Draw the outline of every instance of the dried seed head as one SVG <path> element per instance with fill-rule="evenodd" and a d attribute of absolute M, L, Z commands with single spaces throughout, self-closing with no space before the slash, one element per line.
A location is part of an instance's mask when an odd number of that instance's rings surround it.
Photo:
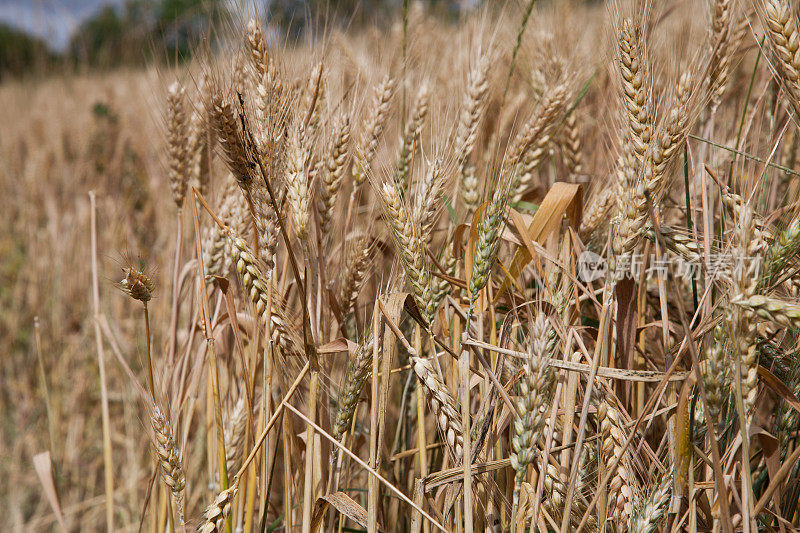
<path fill-rule="evenodd" d="M 476 167 L 474 163 L 467 163 L 462 167 L 461 180 L 461 195 L 465 205 L 468 215 L 471 216 L 476 210 L 480 201 L 479 182 L 476 173 Z"/>
<path fill-rule="evenodd" d="M 443 165 L 441 159 L 435 159 L 430 165 L 423 179 L 417 192 L 416 201 L 414 208 L 415 214 L 415 218 L 418 222 L 420 226 L 420 236 L 423 243 L 430 243 L 431 235 L 438 211 L 437 207 L 440 199 L 440 194 L 444 187 Z"/>
<path fill-rule="evenodd" d="M 143 261 L 139 259 L 139 268 L 132 266 L 123 267 L 123 272 L 126 276 L 116 285 L 120 290 L 132 298 L 145 303 L 151 299 L 155 288 L 155 284 L 152 279 L 151 275 L 146 269 Z"/>
<path fill-rule="evenodd" d="M 273 334 L 273 339 L 287 355 L 302 356 L 305 352 L 298 347 L 302 344 L 295 338 L 292 327 L 280 306 L 277 298 L 273 298 L 271 310 L 269 304 L 268 285 L 270 281 L 263 272 L 262 268 L 254 253 L 244 240 L 228 229 L 226 233 L 228 240 L 228 250 L 236 269 L 245 292 L 254 306 L 262 325 L 266 325 L 269 316 Z"/>
<path fill-rule="evenodd" d="M 532 180 L 534 172 L 547 154 L 551 143 L 553 134 L 558 126 L 565 111 L 569 93 L 567 85 L 561 84 L 547 90 L 534 114 L 515 138 L 508 155 L 506 165 L 520 166 L 514 186 L 514 199 L 518 201 L 528 188 Z"/>
<path fill-rule="evenodd" d="M 800 324 L 800 304 L 782 299 L 755 294 L 747 298 L 733 299 L 731 303 L 751 311 L 757 316 L 763 319 L 768 320 L 785 327 L 793 329 L 797 329 Z"/>
<path fill-rule="evenodd" d="M 409 351 L 409 358 L 429 405 L 431 412 L 435 414 L 438 427 L 455 463 L 459 464 L 463 458 L 463 433 L 461 423 L 461 418 L 455 407 L 455 401 L 446 386 L 441 380 L 429 359 L 420 357 L 413 349 Z"/>
<path fill-rule="evenodd" d="M 260 74 L 264 74 L 269 67 L 270 61 L 261 25 L 257 20 L 251 18 L 247 24 L 247 36 L 250 53 L 254 63 Z"/>
<path fill-rule="evenodd" d="M 561 151 L 565 166 L 573 182 L 582 174 L 582 151 L 579 126 L 576 113 L 573 109 L 566 117 L 560 140 Z"/>
<path fill-rule="evenodd" d="M 265 267 L 264 272 L 266 279 L 271 279 L 275 264 L 275 255 L 279 239 L 280 230 L 278 218 L 265 186 L 260 184 L 253 187 L 251 197 L 253 206 L 255 226 L 256 226 L 260 258 Z"/>
<path fill-rule="evenodd" d="M 796 115 L 800 114 L 800 59 L 798 52 L 800 45 L 800 36 L 796 12 L 789 0 L 766 0 L 764 4 L 764 24 L 768 38 L 776 59 L 776 67 L 782 84 L 786 90 Z"/>

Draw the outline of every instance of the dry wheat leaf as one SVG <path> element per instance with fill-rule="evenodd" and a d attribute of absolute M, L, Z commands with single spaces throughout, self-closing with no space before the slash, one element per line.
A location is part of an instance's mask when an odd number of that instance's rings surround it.
<path fill-rule="evenodd" d="M 53 511 L 60 526 L 66 531 L 67 529 L 64 521 L 62 512 L 52 474 L 52 464 L 50 452 L 46 451 L 35 455 L 33 458 L 34 468 L 39 479 L 47 499 Z"/>
<path fill-rule="evenodd" d="M 539 208 L 533 216 L 527 230 L 527 236 L 530 240 L 542 243 L 558 225 L 565 214 L 575 228 L 580 227 L 582 212 L 582 186 L 575 184 L 569 184 L 561 182 L 556 182 L 544 198 Z M 500 289 L 495 296 L 495 302 L 500 296 L 510 286 L 510 279 L 518 276 L 533 257 L 527 247 L 518 247 L 508 269 L 511 275 L 505 279 Z"/>
<path fill-rule="evenodd" d="M 367 512 L 364 508 L 343 492 L 339 491 L 334 493 L 319 497 L 315 503 L 311 523 L 310 531 L 316 531 L 324 518 L 330 506 L 333 505 L 335 509 L 364 528 L 368 527 L 368 516 Z M 383 527 L 378 523 L 377 529 L 383 532 Z"/>

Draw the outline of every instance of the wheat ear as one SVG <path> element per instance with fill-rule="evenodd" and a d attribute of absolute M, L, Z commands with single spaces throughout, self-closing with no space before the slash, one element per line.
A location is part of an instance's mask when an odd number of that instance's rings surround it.
<path fill-rule="evenodd" d="M 249 50 L 254 64 L 259 72 L 263 74 L 269 69 L 270 60 L 261 25 L 257 20 L 251 18 L 248 22 L 246 27 Z"/>
<path fill-rule="evenodd" d="M 269 197 L 265 185 L 258 184 L 253 186 L 250 197 L 252 201 L 260 258 L 265 267 L 264 273 L 267 279 L 271 278 L 275 265 L 275 255 L 279 239 L 280 228 L 278 221 L 278 216 Z"/>
<path fill-rule="evenodd" d="M 647 91 L 645 62 L 641 32 L 631 19 L 626 18 L 622 20 L 618 38 L 619 75 L 621 79 L 623 107 L 625 111 L 624 122 L 626 126 L 628 146 L 636 154 L 637 168 L 644 161 L 651 136 L 651 108 Z"/>
<path fill-rule="evenodd" d="M 308 235 L 309 217 L 309 199 L 310 195 L 309 184 L 309 176 L 307 165 L 309 155 L 305 137 L 305 132 L 301 124 L 297 124 L 292 128 L 287 147 L 287 164 L 286 181 L 290 211 L 295 235 L 303 242 Z"/>
<path fill-rule="evenodd" d="M 549 333 L 549 320 L 541 311 L 536 317 L 532 325 L 530 355 L 526 358 L 518 388 L 519 397 L 517 401 L 514 422 L 514 436 L 511 444 L 510 463 L 516 474 L 515 478 L 512 517 L 516 517 L 521 485 L 525 478 L 528 466 L 532 461 L 546 421 L 556 373 L 546 360 L 548 356 L 547 348 Z"/>
<path fill-rule="evenodd" d="M 335 437 L 340 440 L 342 435 L 350 429 L 357 404 L 367 378 L 371 375 L 373 360 L 373 341 L 371 333 L 366 336 L 365 341 L 358 346 L 353 358 L 349 361 L 344 385 L 340 394 L 339 403 L 333 427 Z"/>
<path fill-rule="evenodd" d="M 460 193 L 468 213 L 472 214 L 477 208 L 480 198 L 475 164 L 470 160 L 475 147 L 479 123 L 486 107 L 485 103 L 489 85 L 487 79 L 489 64 L 489 57 L 483 54 L 468 75 L 467 86 L 464 96 L 464 101 L 458 124 L 455 145 L 456 160 L 460 173 Z"/>
<path fill-rule="evenodd" d="M 243 132 L 236 113 L 230 103 L 225 100 L 220 92 L 215 91 L 209 101 L 208 114 L 217 135 L 224 160 L 243 191 L 249 191 L 253 181 L 251 159 L 248 152 Z"/>
<path fill-rule="evenodd" d="M 546 91 L 534 114 L 516 137 L 510 151 L 509 164 L 519 164 L 520 168 L 515 186 L 514 199 L 519 200 L 530 184 L 533 177 L 533 172 L 539 165 L 546 154 L 554 132 L 564 111 L 569 91 L 567 85 L 561 84 Z"/>
<path fill-rule="evenodd" d="M 224 277 L 227 273 L 230 263 L 230 258 L 227 252 L 227 237 L 224 230 L 214 223 L 204 228 L 203 237 L 204 272 L 207 277 L 216 276 Z M 246 213 L 239 194 L 234 183 L 231 179 L 223 190 L 217 214 L 220 219 L 236 231 L 244 226 L 246 218 Z"/>
<path fill-rule="evenodd" d="M 729 0 L 712 0 L 710 4 L 711 12 L 711 22 L 709 43 L 711 47 L 708 87 L 712 112 L 716 111 L 726 88 L 730 70 L 730 64 L 735 48 L 735 39 L 736 35 L 734 31 L 733 2 Z"/>
<path fill-rule="evenodd" d="M 244 443 L 247 426 L 247 414 L 245 398 L 242 396 L 237 400 L 232 409 L 224 426 L 224 432 L 227 470 L 234 473 L 238 468 L 238 464 L 241 459 L 245 443 Z"/>
<path fill-rule="evenodd" d="M 419 231 L 421 239 L 423 243 L 430 243 L 431 235 L 438 211 L 437 207 L 440 200 L 440 194 L 444 187 L 443 171 L 441 159 L 436 159 L 430 165 L 421 183 L 415 199 L 415 204 L 414 208 L 415 216 L 420 228 Z"/>
<path fill-rule="evenodd" d="M 502 175 L 493 195 L 484 210 L 478 226 L 477 239 L 470 278 L 468 286 L 470 297 L 470 304 L 467 322 L 469 324 L 479 292 L 486 286 L 500 246 L 500 236 L 505 225 L 507 215 L 506 208 L 509 200 L 510 186 L 516 175 L 515 169 L 516 165 L 512 163 Z"/>
<path fill-rule="evenodd" d="M 629 531 L 640 533 L 653 533 L 657 531 L 666 513 L 671 493 L 672 477 L 668 475 L 664 480 L 651 491 L 640 505 L 635 511 L 630 522 Z"/>
<path fill-rule="evenodd" d="M 339 116 L 335 122 L 333 133 L 325 158 L 320 164 L 319 199 L 318 206 L 320 225 L 323 235 L 327 234 L 330 230 L 330 223 L 336 202 L 342 183 L 347 160 L 347 154 L 350 135 L 350 120 L 348 116 Z"/>
<path fill-rule="evenodd" d="M 753 312 L 756 316 L 788 328 L 796 329 L 800 324 L 800 304 L 782 299 L 757 294 L 746 298 L 736 299 L 732 300 L 732 303 Z"/>
<path fill-rule="evenodd" d="M 424 245 L 417 222 L 413 218 L 401 197 L 397 186 L 393 183 L 387 181 L 379 190 L 385 217 L 392 230 L 393 239 L 413 295 L 418 307 L 430 328 L 435 315 L 435 306 L 432 295 L 430 273 L 425 256 Z"/>
<path fill-rule="evenodd" d="M 238 483 L 234 483 L 231 487 L 219 493 L 211 504 L 204 510 L 203 519 L 197 529 L 197 533 L 222 533 L 225 529 L 225 523 L 231 512 L 233 501 L 238 491 Z"/>
<path fill-rule="evenodd" d="M 633 482 L 630 461 L 627 451 L 623 451 L 626 437 L 621 413 L 617 407 L 616 401 L 609 393 L 605 394 L 599 405 L 597 416 L 602 437 L 602 447 L 603 455 L 607 468 L 617 461 L 617 467 L 609 481 L 608 494 L 610 517 L 618 524 L 625 524 L 631 515 L 633 498 Z"/>
<path fill-rule="evenodd" d="M 185 110 L 183 87 L 177 81 L 169 86 L 167 98 L 167 149 L 169 160 L 169 183 L 174 201 L 179 209 L 183 206 L 187 184 L 189 159 L 188 142 L 188 125 Z"/>
<path fill-rule="evenodd" d="M 800 58 L 798 52 L 800 48 L 800 35 L 798 31 L 797 15 L 789 0 L 766 0 L 764 5 L 766 34 L 769 40 L 776 59 L 776 67 L 780 76 L 780 80 L 789 97 L 790 103 L 795 111 L 795 115 L 800 116 Z"/>
<path fill-rule="evenodd" d="M 429 102 L 430 90 L 427 83 L 422 83 L 416 96 L 409 121 L 406 123 L 401 141 L 400 151 L 397 169 L 398 175 L 397 180 L 404 190 L 407 188 L 409 176 L 414 155 L 418 148 L 423 127 L 424 127 L 429 107 Z"/>
<path fill-rule="evenodd" d="M 353 169 L 353 191 L 354 195 L 366 179 L 373 160 L 376 154 L 390 108 L 391 99 L 394 91 L 394 80 L 387 75 L 376 87 L 374 91 L 370 112 L 364 125 L 360 139 L 355 151 Z"/>
<path fill-rule="evenodd" d="M 356 239 L 348 248 L 346 255 L 345 266 L 341 274 L 337 301 L 343 314 L 349 313 L 355 303 L 367 277 L 372 250 L 369 237 L 362 237 Z"/>
<path fill-rule="evenodd" d="M 280 347 L 288 354 L 297 356 L 304 353 L 299 347 L 300 343 L 294 338 L 287 320 L 283 312 L 273 299 L 273 306 L 269 309 L 268 279 L 264 274 L 255 255 L 244 240 L 228 229 L 226 233 L 228 240 L 228 251 L 233 261 L 243 287 L 249 298 L 256 308 L 256 313 L 262 324 L 266 324 L 266 316 L 270 317 L 274 337 Z"/>
<path fill-rule="evenodd" d="M 561 131 L 560 144 L 563 161 L 572 181 L 576 181 L 583 171 L 582 162 L 583 155 L 580 134 L 580 128 L 576 111 L 574 109 L 566 115 L 563 127 Z"/>
<path fill-rule="evenodd" d="M 617 200 L 618 226 L 613 238 L 612 245 L 615 261 L 622 264 L 622 258 L 631 255 L 641 241 L 647 221 L 647 212 L 642 206 L 646 206 L 645 183 L 636 173 L 637 164 L 634 151 L 623 147 L 619 160 L 617 170 Z"/>
<path fill-rule="evenodd" d="M 660 198 L 666 188 L 667 171 L 684 145 L 689 132 L 691 111 L 689 99 L 691 95 L 691 77 L 690 73 L 683 73 L 679 81 L 674 101 L 665 120 L 655 131 L 654 140 L 649 152 L 649 157 L 645 177 L 646 186 L 655 202 Z"/>
<path fill-rule="evenodd" d="M 151 424 L 153 431 L 153 444 L 161 469 L 161 476 L 165 484 L 171 492 L 180 524 L 184 523 L 183 503 L 184 499 L 185 477 L 179 450 L 174 440 L 172 430 L 163 413 L 158 406 L 153 406 L 151 410 Z"/>
<path fill-rule="evenodd" d="M 187 181 L 197 187 L 201 194 L 206 193 L 210 176 L 209 169 L 209 162 L 206 151 L 209 147 L 208 128 L 208 123 L 205 112 L 196 112 L 191 115 L 188 128 L 187 151 Z"/>
<path fill-rule="evenodd" d="M 580 236 L 585 241 L 593 237 L 595 232 L 607 221 L 609 213 L 616 208 L 616 197 L 614 193 L 614 189 L 610 187 L 604 187 L 594 196 L 586 209 L 582 218 L 581 225 L 579 231 Z"/>
<path fill-rule="evenodd" d="M 800 253 L 800 218 L 796 218 L 782 231 L 777 234 L 770 245 L 767 251 L 762 279 L 762 283 L 769 285 L 784 272 L 789 263 Z"/>

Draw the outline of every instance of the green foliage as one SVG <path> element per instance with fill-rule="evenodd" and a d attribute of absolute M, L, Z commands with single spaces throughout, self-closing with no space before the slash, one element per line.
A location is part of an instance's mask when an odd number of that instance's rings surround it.
<path fill-rule="evenodd" d="M 27 72 L 37 65 L 43 67 L 53 62 L 54 56 L 48 50 L 44 42 L 23 32 L 0 23 L 0 80 L 9 75 L 17 76 Z"/>
<path fill-rule="evenodd" d="M 140 64 L 153 60 L 182 61 L 190 57 L 193 47 L 202 39 L 212 34 L 212 25 L 219 21 L 226 12 L 225 3 L 221 0 L 128 0 L 122 8 L 106 7 L 80 26 L 71 40 L 69 47 L 69 55 L 80 64 L 103 67 L 112 67 L 121 65 Z"/>

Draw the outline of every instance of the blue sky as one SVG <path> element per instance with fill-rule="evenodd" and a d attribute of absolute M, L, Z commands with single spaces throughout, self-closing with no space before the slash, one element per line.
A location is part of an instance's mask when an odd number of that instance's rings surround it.
<path fill-rule="evenodd" d="M 0 0 L 0 21 L 40 37 L 46 41 L 53 49 L 60 50 L 66 46 L 72 32 L 78 24 L 97 11 L 101 6 L 109 4 L 120 5 L 124 0 Z"/>

